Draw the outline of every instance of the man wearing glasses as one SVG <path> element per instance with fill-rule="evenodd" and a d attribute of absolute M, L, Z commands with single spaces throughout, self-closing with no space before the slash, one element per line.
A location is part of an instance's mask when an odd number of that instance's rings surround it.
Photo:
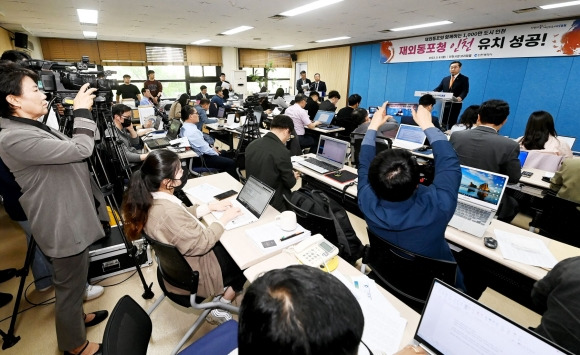
<path fill-rule="evenodd" d="M 131 108 L 129 106 L 122 104 L 117 104 L 112 107 L 113 122 L 117 130 L 116 134 L 118 139 L 121 141 L 126 152 L 127 158 L 129 163 L 139 163 L 147 157 L 148 153 L 141 153 L 142 147 L 139 137 L 152 131 L 152 128 L 143 129 L 136 131 L 132 124 Z"/>

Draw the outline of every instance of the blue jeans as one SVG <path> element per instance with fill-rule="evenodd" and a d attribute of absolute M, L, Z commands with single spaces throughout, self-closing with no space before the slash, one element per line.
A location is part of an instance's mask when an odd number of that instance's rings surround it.
<path fill-rule="evenodd" d="M 53 284 L 52 279 L 52 266 L 47 257 L 45 256 L 37 245 L 35 248 L 31 267 L 34 280 L 36 290 L 49 287 Z M 25 231 L 28 243 L 30 243 L 31 237 L 31 229 L 29 221 L 18 221 L 23 230 Z"/>

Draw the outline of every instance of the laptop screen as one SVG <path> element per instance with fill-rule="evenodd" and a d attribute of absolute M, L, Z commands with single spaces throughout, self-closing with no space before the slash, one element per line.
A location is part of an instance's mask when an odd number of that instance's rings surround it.
<path fill-rule="evenodd" d="M 426 136 L 422 129 L 418 126 L 407 125 L 405 124 L 401 124 L 395 138 L 396 139 L 407 141 L 414 143 L 420 144 L 424 144 Z"/>
<path fill-rule="evenodd" d="M 177 138 L 181 125 L 181 124 L 180 120 L 176 118 L 177 119 L 173 119 L 166 135 L 168 139 L 172 140 Z"/>
<path fill-rule="evenodd" d="M 335 112 L 329 111 L 324 111 L 318 110 L 314 118 L 314 121 L 321 121 L 322 123 L 330 125 L 333 118 L 334 118 Z"/>
<path fill-rule="evenodd" d="M 317 157 L 322 158 L 329 160 L 334 163 L 342 166 L 346 157 L 348 146 L 348 142 L 337 139 L 332 138 L 321 134 L 317 152 Z"/>
<path fill-rule="evenodd" d="M 225 114 L 225 108 L 223 107 L 219 107 L 218 110 L 217 114 L 217 118 L 223 118 Z"/>
<path fill-rule="evenodd" d="M 274 194 L 274 190 L 253 176 L 250 176 L 237 197 L 237 200 L 249 210 L 253 214 L 258 218 L 261 216 Z"/>
<path fill-rule="evenodd" d="M 521 151 L 519 155 L 519 158 L 522 169 L 523 167 L 525 162 L 529 153 L 530 152 L 525 151 Z"/>
<path fill-rule="evenodd" d="M 453 288 L 435 279 L 414 338 L 424 347 L 437 354 L 455 355 L 472 354 L 484 354 L 488 355 L 503 354 L 552 355 L 569 353 L 531 331 L 527 330 L 484 306 L 475 300 Z"/>
<path fill-rule="evenodd" d="M 488 203 L 496 207 L 499 205 L 504 189 L 507 184 L 508 178 L 507 176 L 493 173 L 486 171 L 465 166 L 461 166 L 462 177 L 459 189 L 459 194 L 474 200 Z"/>

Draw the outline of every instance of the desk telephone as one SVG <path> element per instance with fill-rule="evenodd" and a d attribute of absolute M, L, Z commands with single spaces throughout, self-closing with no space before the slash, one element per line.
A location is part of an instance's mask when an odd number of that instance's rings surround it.
<path fill-rule="evenodd" d="M 319 233 L 297 244 L 294 248 L 296 258 L 304 265 L 321 268 L 324 271 L 328 272 L 334 270 L 338 265 L 338 248 L 324 238 Z"/>

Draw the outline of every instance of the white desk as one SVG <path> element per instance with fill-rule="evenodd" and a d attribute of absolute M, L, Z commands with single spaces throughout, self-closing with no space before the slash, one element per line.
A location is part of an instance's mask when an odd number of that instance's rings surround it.
<path fill-rule="evenodd" d="M 180 161 L 181 160 L 192 158 L 197 157 L 199 156 L 191 149 L 188 149 L 186 148 L 185 150 L 180 152 L 176 152 L 179 157 Z M 147 146 L 146 142 L 144 145 L 145 148 L 144 151 L 147 152 L 153 151 Z M 161 148 L 173 151 L 175 151 L 174 150 L 166 148 Z M 183 149 L 182 147 L 180 150 Z"/>
<path fill-rule="evenodd" d="M 305 127 L 305 129 L 306 129 L 324 134 L 328 134 L 337 133 L 345 130 L 345 128 L 343 127 L 339 127 L 332 129 L 322 129 L 318 127 L 311 128 Z"/>
<path fill-rule="evenodd" d="M 523 168 L 522 171 L 528 171 L 533 173 L 531 177 L 526 177 L 522 175 L 519 181 L 522 183 L 543 189 L 550 189 L 550 183 L 542 180 L 542 178 L 546 172 L 546 171 L 538 169 L 532 168 Z"/>

